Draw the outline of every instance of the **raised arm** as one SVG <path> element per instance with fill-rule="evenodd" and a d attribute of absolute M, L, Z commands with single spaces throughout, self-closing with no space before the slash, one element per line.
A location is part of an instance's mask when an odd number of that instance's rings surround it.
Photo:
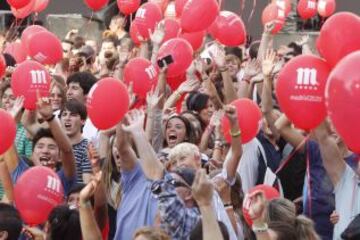
<path fill-rule="evenodd" d="M 151 145 L 147 139 L 143 128 L 145 115 L 143 111 L 137 110 L 136 109 L 129 112 L 126 116 L 128 126 L 122 125 L 123 129 L 131 134 L 135 143 L 140 158 L 139 160 L 144 173 L 147 178 L 153 180 L 158 180 L 162 179 L 164 172 L 164 168 L 162 164 L 157 157 L 157 156 Z"/>
<path fill-rule="evenodd" d="M 41 98 L 38 92 L 37 109 L 44 120 L 48 122 L 50 130 L 54 137 L 55 141 L 56 141 L 61 152 L 61 159 L 65 175 L 68 178 L 72 178 L 76 176 L 75 158 L 73 152 L 72 146 L 70 140 L 64 131 L 61 127 L 59 121 L 55 120 L 55 115 L 53 115 L 53 111 L 51 105 L 51 99 L 47 98 Z"/>
<path fill-rule="evenodd" d="M 156 63 L 157 59 L 158 51 L 163 40 L 165 35 L 165 26 L 164 21 L 162 21 L 158 23 L 153 33 L 149 32 L 150 37 L 152 45 L 152 49 L 151 62 L 154 66 L 158 63 Z"/>
<path fill-rule="evenodd" d="M 191 92 L 196 90 L 200 87 L 200 83 L 198 80 L 194 79 L 188 79 L 182 83 L 181 84 L 176 91 L 175 90 L 167 100 L 164 105 L 163 111 L 164 110 L 173 107 L 183 94 Z"/>
<path fill-rule="evenodd" d="M 255 84 L 259 82 L 251 80 L 259 73 L 260 69 L 260 65 L 258 60 L 254 59 L 253 59 L 245 63 L 244 74 L 242 78 L 243 79 L 238 79 L 239 88 L 238 91 L 238 97 L 241 98 L 252 98 L 252 95 Z"/>
<path fill-rule="evenodd" d="M 147 138 L 150 142 L 152 142 L 154 134 L 154 127 L 155 121 L 154 123 L 155 112 L 160 100 L 162 99 L 162 96 L 159 95 L 159 92 L 158 87 L 154 92 L 153 88 L 149 93 L 148 91 L 146 100 L 147 104 L 147 115 L 146 126 L 145 130 Z"/>
<path fill-rule="evenodd" d="M 275 126 L 276 117 L 274 116 L 273 107 L 272 88 L 273 84 L 272 80 L 273 80 L 272 74 L 275 64 L 276 53 L 271 49 L 269 49 L 266 54 L 262 62 L 262 71 L 264 79 L 261 98 L 261 108 L 264 116 L 269 126 L 269 127 L 275 138 L 275 139 L 279 139 L 280 135 L 278 131 Z"/>
<path fill-rule="evenodd" d="M 230 123 L 231 146 L 231 155 L 230 159 L 225 162 L 225 167 L 227 174 L 230 179 L 235 179 L 236 174 L 237 170 L 242 154 L 241 131 L 238 124 L 237 112 L 235 107 L 231 105 L 227 105 L 226 107 L 225 105 L 225 113 Z"/>
<path fill-rule="evenodd" d="M 12 203 L 13 201 L 13 186 L 10 174 L 6 164 L 1 155 L 0 157 L 0 182 L 1 182 L 4 189 L 5 195 L 8 202 Z M 0 199 L 0 203 L 1 201 L 3 199 Z"/>
<path fill-rule="evenodd" d="M 237 94 L 235 90 L 233 82 L 231 77 L 226 66 L 225 57 L 225 50 L 218 45 L 218 47 L 213 51 L 215 52 L 210 52 L 210 54 L 218 68 L 221 73 L 222 79 L 224 86 L 225 104 L 228 104 L 237 99 Z"/>
<path fill-rule="evenodd" d="M 300 133 L 300 131 L 292 127 L 292 125 L 288 118 L 287 118 L 285 114 L 283 114 L 275 121 L 275 126 L 282 138 L 289 143 L 295 148 L 300 147 L 299 151 L 303 151 L 305 145 L 301 146 L 301 148 L 299 145 L 304 142 L 305 137 Z"/>
<path fill-rule="evenodd" d="M 214 190 L 211 182 L 206 174 L 205 170 L 201 168 L 196 174 L 192 188 L 192 193 L 194 198 L 199 206 L 202 217 L 202 222 L 203 240 L 222 240 L 223 238 L 219 225 L 217 221 L 217 217 L 214 208 L 212 204 L 212 198 Z"/>
<path fill-rule="evenodd" d="M 121 167 L 123 171 L 128 171 L 132 170 L 135 166 L 137 161 L 137 158 L 135 153 L 131 146 L 129 136 L 129 134 L 124 131 L 122 126 L 122 122 L 121 121 L 118 125 L 117 123 L 116 132 L 116 139 L 117 143 L 116 145 L 119 152 L 120 157 L 121 161 Z"/>
<path fill-rule="evenodd" d="M 334 138 L 330 133 L 330 128 L 326 119 L 325 121 L 316 128 L 315 133 L 316 138 L 319 144 L 321 154 L 324 166 L 334 186 L 336 186 L 346 168 L 346 164 L 342 157 L 341 153 Z"/>
<path fill-rule="evenodd" d="M 271 32 L 275 26 L 275 22 L 273 21 L 266 24 L 265 25 L 260 44 L 258 51 L 257 59 L 258 59 L 261 63 L 264 58 L 268 48 L 270 47 L 270 43 L 272 42 L 273 38 L 273 37 L 271 34 Z"/>
<path fill-rule="evenodd" d="M 80 195 L 80 208 L 79 206 L 80 221 L 82 236 L 83 240 L 101 240 L 102 238 L 101 232 L 97 224 L 91 204 L 90 200 L 91 196 L 93 196 L 100 182 L 101 176 L 101 172 L 97 174 L 96 174 L 95 178 L 90 182 L 87 184 L 85 188 L 81 190 Z"/>

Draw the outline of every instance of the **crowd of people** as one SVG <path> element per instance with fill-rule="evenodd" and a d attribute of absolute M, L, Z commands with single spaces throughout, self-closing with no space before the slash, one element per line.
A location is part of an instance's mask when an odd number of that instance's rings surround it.
<path fill-rule="evenodd" d="M 157 65 L 157 54 L 164 37 L 164 25 L 160 22 L 148 40 L 142 38 L 139 45 L 134 44 L 125 28 L 125 17 L 119 13 L 113 17 L 100 43 L 82 36 L 73 29 L 62 39 L 63 59 L 58 64 L 48 67 L 52 80 L 48 98 L 38 96 L 35 110 L 24 109 L 24 96 L 15 96 L 11 84 L 11 76 L 17 65 L 15 57 L 3 52 L 7 67 L 6 74 L 0 82 L 0 107 L 12 115 L 17 125 L 15 142 L 0 158 L 0 239 L 66 239 L 167 240 L 276 239 L 280 240 L 359 239 L 356 217 L 360 212 L 360 200 L 358 155 L 350 151 L 327 118 L 311 133 L 297 129 L 280 109 L 274 89 L 280 71 L 289 60 L 302 54 L 312 54 L 308 36 L 274 49 L 272 31 L 274 23 L 266 24 L 261 39 L 240 47 L 224 47 L 209 37 L 205 38 L 202 47 L 194 53 L 193 60 L 182 83 L 172 90 L 167 83 L 167 69 L 172 63 L 162 62 L 156 85 L 143 100 L 134 92 L 131 83 L 127 86 L 130 99 L 130 109 L 122 120 L 113 128 L 99 131 L 92 123 L 87 114 L 86 101 L 92 86 L 105 77 L 112 77 L 122 82 L 125 65 L 133 58 L 142 57 Z M 14 186 L 25 171 L 37 166 L 45 166 L 57 173 L 65 193 L 64 202 L 53 209 L 44 223 L 36 226 L 29 226 L 23 220 L 14 202 Z M 235 99 L 251 99 L 261 109 L 262 115 L 257 136 L 244 144 L 242 137 L 244 130 L 239 125 L 237 108 L 231 104 Z M 2 50 L 10 43 L 5 32 L 0 36 Z M 264 185 L 271 187 L 278 195 L 270 199 L 266 193 Z M 223 118 L 229 123 L 229 132 L 224 133 Z M 226 141 L 225 134 L 230 135 L 230 141 Z"/>

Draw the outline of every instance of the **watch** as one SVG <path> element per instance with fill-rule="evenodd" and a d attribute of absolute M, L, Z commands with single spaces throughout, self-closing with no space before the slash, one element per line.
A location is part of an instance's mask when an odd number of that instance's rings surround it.
<path fill-rule="evenodd" d="M 255 234 L 258 233 L 263 233 L 267 231 L 268 230 L 268 226 L 267 223 L 263 223 L 262 226 L 255 226 L 255 224 L 252 225 L 252 230 Z"/>
<path fill-rule="evenodd" d="M 161 186 L 164 181 L 162 180 L 158 180 L 154 181 L 151 185 L 151 191 L 154 195 L 158 195 L 160 194 L 162 190 L 162 186 Z"/>

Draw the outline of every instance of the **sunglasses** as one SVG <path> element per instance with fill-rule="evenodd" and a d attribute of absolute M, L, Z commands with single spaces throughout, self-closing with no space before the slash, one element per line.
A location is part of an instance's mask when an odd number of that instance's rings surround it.
<path fill-rule="evenodd" d="M 184 182 L 179 181 L 175 179 L 173 179 L 167 182 L 176 188 L 180 187 L 184 187 L 190 189 L 192 188 L 190 186 Z"/>

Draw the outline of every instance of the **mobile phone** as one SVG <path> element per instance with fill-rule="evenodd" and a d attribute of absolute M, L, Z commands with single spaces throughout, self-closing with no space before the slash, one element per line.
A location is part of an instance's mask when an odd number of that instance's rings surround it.
<path fill-rule="evenodd" d="M 162 68 L 166 65 L 164 64 L 169 65 L 174 62 L 173 61 L 172 55 L 168 55 L 163 58 L 158 60 L 157 63 L 159 67 L 160 68 Z"/>

